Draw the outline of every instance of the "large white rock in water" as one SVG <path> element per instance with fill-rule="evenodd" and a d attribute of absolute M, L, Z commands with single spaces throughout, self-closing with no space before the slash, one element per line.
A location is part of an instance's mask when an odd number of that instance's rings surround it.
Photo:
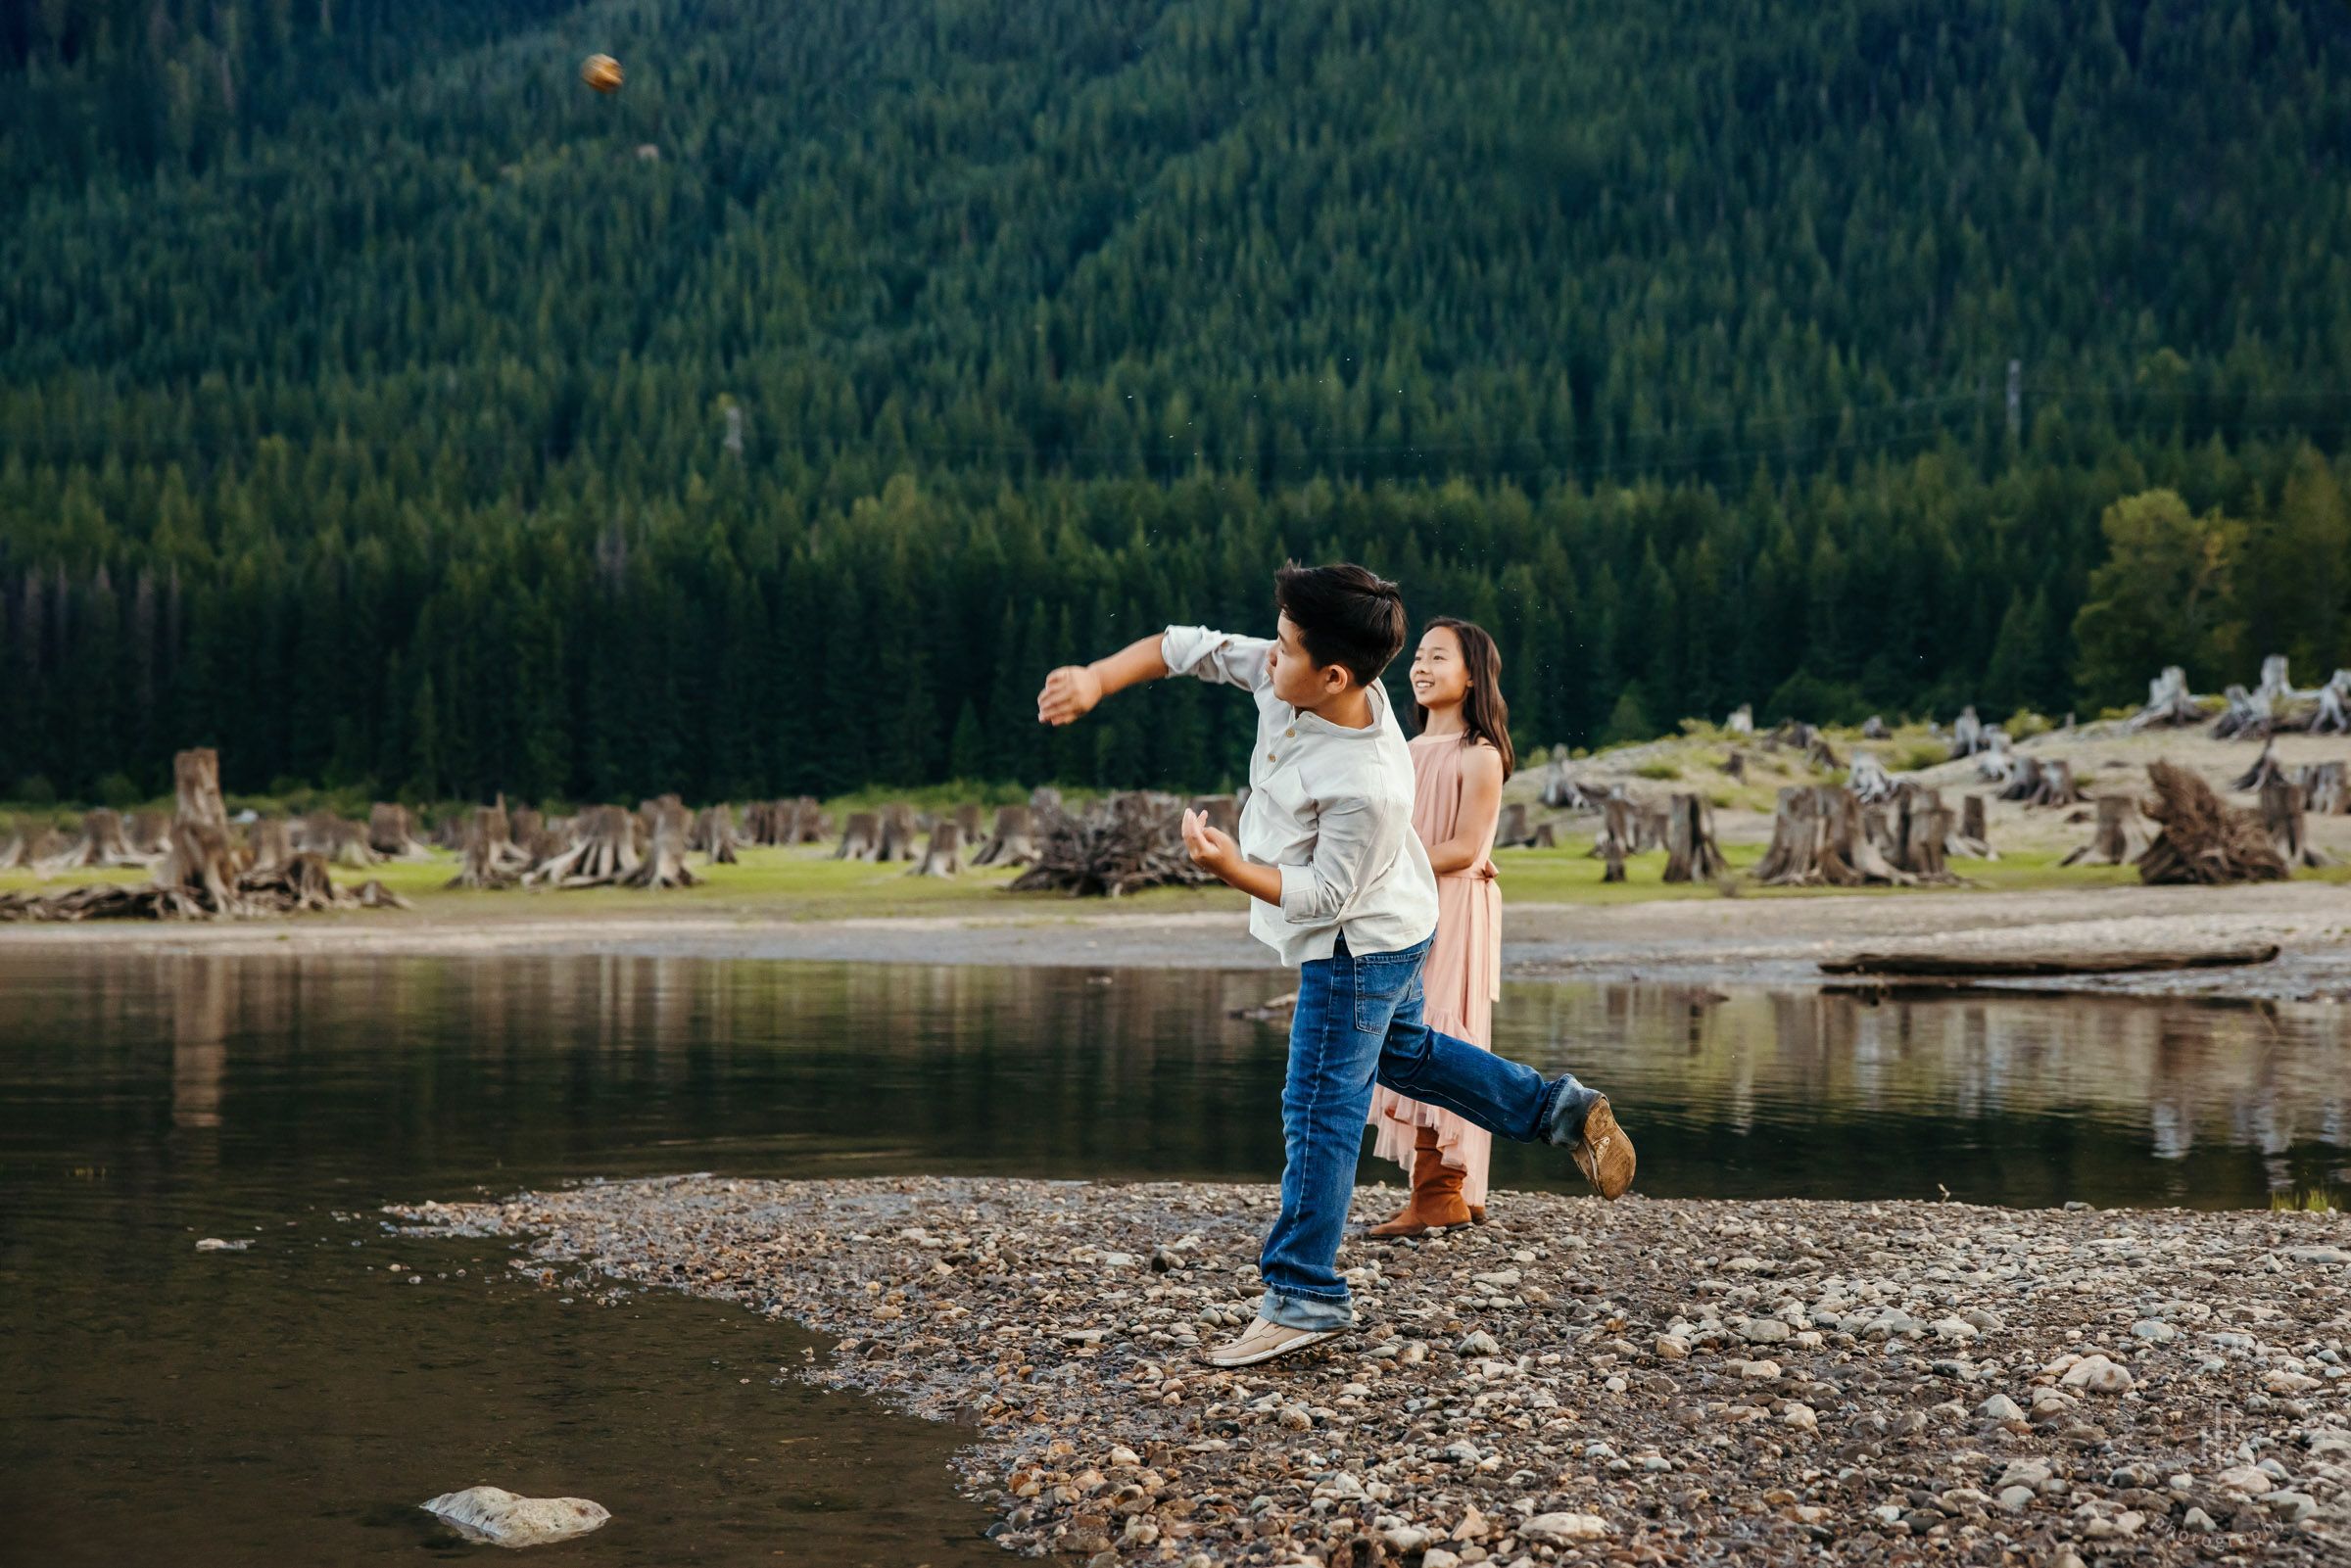
<path fill-rule="evenodd" d="M 526 1498 L 497 1487 L 479 1486 L 434 1497 L 420 1505 L 456 1526 L 466 1538 L 509 1547 L 521 1547 L 565 1540 L 600 1529 L 611 1516 L 606 1508 L 591 1500 L 577 1497 Z"/>

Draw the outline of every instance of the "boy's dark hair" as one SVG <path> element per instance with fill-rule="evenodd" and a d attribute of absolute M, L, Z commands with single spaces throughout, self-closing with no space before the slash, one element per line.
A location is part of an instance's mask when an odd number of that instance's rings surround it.
<path fill-rule="evenodd" d="M 1299 629 L 1300 640 L 1318 668 L 1339 665 L 1346 668 L 1360 686 L 1368 687 L 1402 649 L 1409 626 L 1398 586 L 1358 565 L 1346 563 L 1306 568 L 1293 561 L 1275 573 L 1275 604 Z"/>

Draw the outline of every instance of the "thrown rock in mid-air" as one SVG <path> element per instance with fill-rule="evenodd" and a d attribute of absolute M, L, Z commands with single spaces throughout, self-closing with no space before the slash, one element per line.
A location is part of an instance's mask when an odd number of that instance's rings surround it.
<path fill-rule="evenodd" d="M 552 1543 L 592 1532 L 609 1521 L 609 1511 L 592 1500 L 576 1497 L 527 1498 L 496 1487 L 478 1486 L 434 1497 L 420 1505 L 453 1525 L 467 1539 L 512 1548 Z"/>

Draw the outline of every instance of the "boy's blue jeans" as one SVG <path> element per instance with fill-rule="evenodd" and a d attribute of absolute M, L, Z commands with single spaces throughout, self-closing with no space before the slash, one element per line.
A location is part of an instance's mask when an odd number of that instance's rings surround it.
<path fill-rule="evenodd" d="M 1342 936 L 1331 958 L 1302 964 L 1282 1105 L 1286 1162 L 1281 1183 L 1281 1210 L 1260 1256 L 1266 1290 L 1259 1314 L 1285 1326 L 1313 1330 L 1348 1327 L 1353 1319 L 1350 1292 L 1334 1263 L 1348 1217 L 1373 1081 L 1520 1142 L 1535 1141 L 1560 1094 L 1599 1098 L 1569 1074 L 1547 1082 L 1536 1070 L 1429 1028 L 1422 1022 L 1421 970 L 1429 942 L 1393 952 L 1352 955 Z"/>

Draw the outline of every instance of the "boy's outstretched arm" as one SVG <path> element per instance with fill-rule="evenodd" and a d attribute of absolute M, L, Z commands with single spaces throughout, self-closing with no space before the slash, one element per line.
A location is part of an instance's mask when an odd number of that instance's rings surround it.
<path fill-rule="evenodd" d="M 1128 687 L 1166 677 L 1170 673 L 1162 652 L 1162 634 L 1155 634 L 1091 664 L 1059 667 L 1050 672 L 1036 703 L 1039 722 L 1056 727 L 1067 725 L 1085 715 L 1106 696 Z"/>

